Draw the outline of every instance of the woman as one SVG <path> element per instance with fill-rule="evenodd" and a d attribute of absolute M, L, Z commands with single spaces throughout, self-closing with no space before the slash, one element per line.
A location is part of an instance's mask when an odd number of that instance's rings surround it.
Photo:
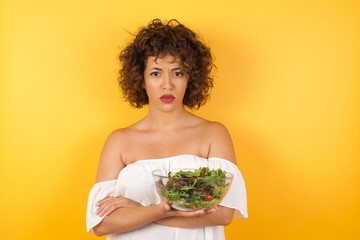
<path fill-rule="evenodd" d="M 104 146 L 100 159 L 96 182 L 89 195 L 87 215 L 87 229 L 98 235 L 108 235 L 108 239 L 116 239 L 127 240 L 131 239 L 166 240 L 174 239 L 219 240 L 224 239 L 223 226 L 230 224 L 235 211 L 247 219 L 246 192 L 241 174 L 236 166 L 234 148 L 228 131 L 222 124 L 206 120 L 191 113 L 187 109 L 196 109 L 205 104 L 214 82 L 210 74 L 213 67 L 213 60 L 209 48 L 203 44 L 195 33 L 174 19 L 164 23 L 156 18 L 148 26 L 141 29 L 131 44 L 124 48 L 120 55 L 121 66 L 119 83 L 125 98 L 133 107 L 140 108 L 148 104 L 149 108 L 147 116 L 130 126 L 116 130 L 110 134 Z M 154 169 L 198 168 L 204 166 L 214 169 L 221 168 L 235 175 L 232 185 L 227 195 L 219 206 L 205 211 L 184 212 L 172 209 L 169 205 L 161 201 L 155 189 L 151 173 Z"/>

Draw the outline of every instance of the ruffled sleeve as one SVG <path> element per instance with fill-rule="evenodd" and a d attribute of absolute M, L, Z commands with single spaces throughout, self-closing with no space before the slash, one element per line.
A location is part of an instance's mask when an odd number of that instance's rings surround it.
<path fill-rule="evenodd" d="M 247 197 L 245 183 L 242 175 L 237 166 L 230 161 L 219 158 L 212 157 L 208 159 L 208 165 L 210 169 L 214 169 L 221 168 L 221 169 L 231 173 L 234 175 L 234 178 L 231 186 L 225 198 L 221 201 L 220 205 L 223 206 L 235 209 L 235 217 L 238 218 L 248 219 L 247 204 Z"/>
<path fill-rule="evenodd" d="M 88 232 L 92 231 L 93 227 L 100 223 L 103 220 L 104 216 L 102 217 L 96 215 L 97 206 L 96 205 L 99 201 L 107 197 L 115 197 L 116 185 L 116 180 L 109 180 L 111 181 L 106 181 L 97 183 L 94 185 L 90 191 L 88 199 L 87 209 L 86 216 L 86 224 L 87 230 Z"/>

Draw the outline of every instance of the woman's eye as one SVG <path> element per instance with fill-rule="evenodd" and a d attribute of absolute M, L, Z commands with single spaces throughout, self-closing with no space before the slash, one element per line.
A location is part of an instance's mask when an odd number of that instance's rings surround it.
<path fill-rule="evenodd" d="M 174 75 L 178 77 L 184 76 L 183 75 L 183 73 L 181 72 L 175 72 Z"/>
<path fill-rule="evenodd" d="M 151 71 L 150 76 L 159 76 L 161 74 L 158 72 L 152 72 Z"/>

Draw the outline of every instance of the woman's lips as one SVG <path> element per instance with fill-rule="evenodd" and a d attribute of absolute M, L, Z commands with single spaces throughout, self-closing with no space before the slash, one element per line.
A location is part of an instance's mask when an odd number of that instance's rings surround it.
<path fill-rule="evenodd" d="M 161 96 L 160 99 L 162 102 L 166 103 L 170 103 L 174 101 L 175 99 L 175 97 L 173 95 L 169 94 L 165 94 Z"/>

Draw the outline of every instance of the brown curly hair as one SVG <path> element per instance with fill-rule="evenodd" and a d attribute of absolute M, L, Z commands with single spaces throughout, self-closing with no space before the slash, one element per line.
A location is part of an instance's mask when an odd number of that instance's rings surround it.
<path fill-rule="evenodd" d="M 121 52 L 119 57 L 122 67 L 119 73 L 118 81 L 124 97 L 134 108 L 141 108 L 148 103 L 148 97 L 144 87 L 144 72 L 147 59 L 151 56 L 159 57 L 161 55 L 170 54 L 180 59 L 181 64 L 184 70 L 189 77 L 188 83 L 183 102 L 183 104 L 191 109 L 196 108 L 196 109 L 205 104 L 209 97 L 210 91 L 213 86 L 213 77 L 210 75 L 214 65 L 212 56 L 210 50 L 200 39 L 198 35 L 175 19 L 173 19 L 165 23 L 158 19 L 154 19 L 147 26 L 140 29 L 132 43 L 125 47 Z"/>

